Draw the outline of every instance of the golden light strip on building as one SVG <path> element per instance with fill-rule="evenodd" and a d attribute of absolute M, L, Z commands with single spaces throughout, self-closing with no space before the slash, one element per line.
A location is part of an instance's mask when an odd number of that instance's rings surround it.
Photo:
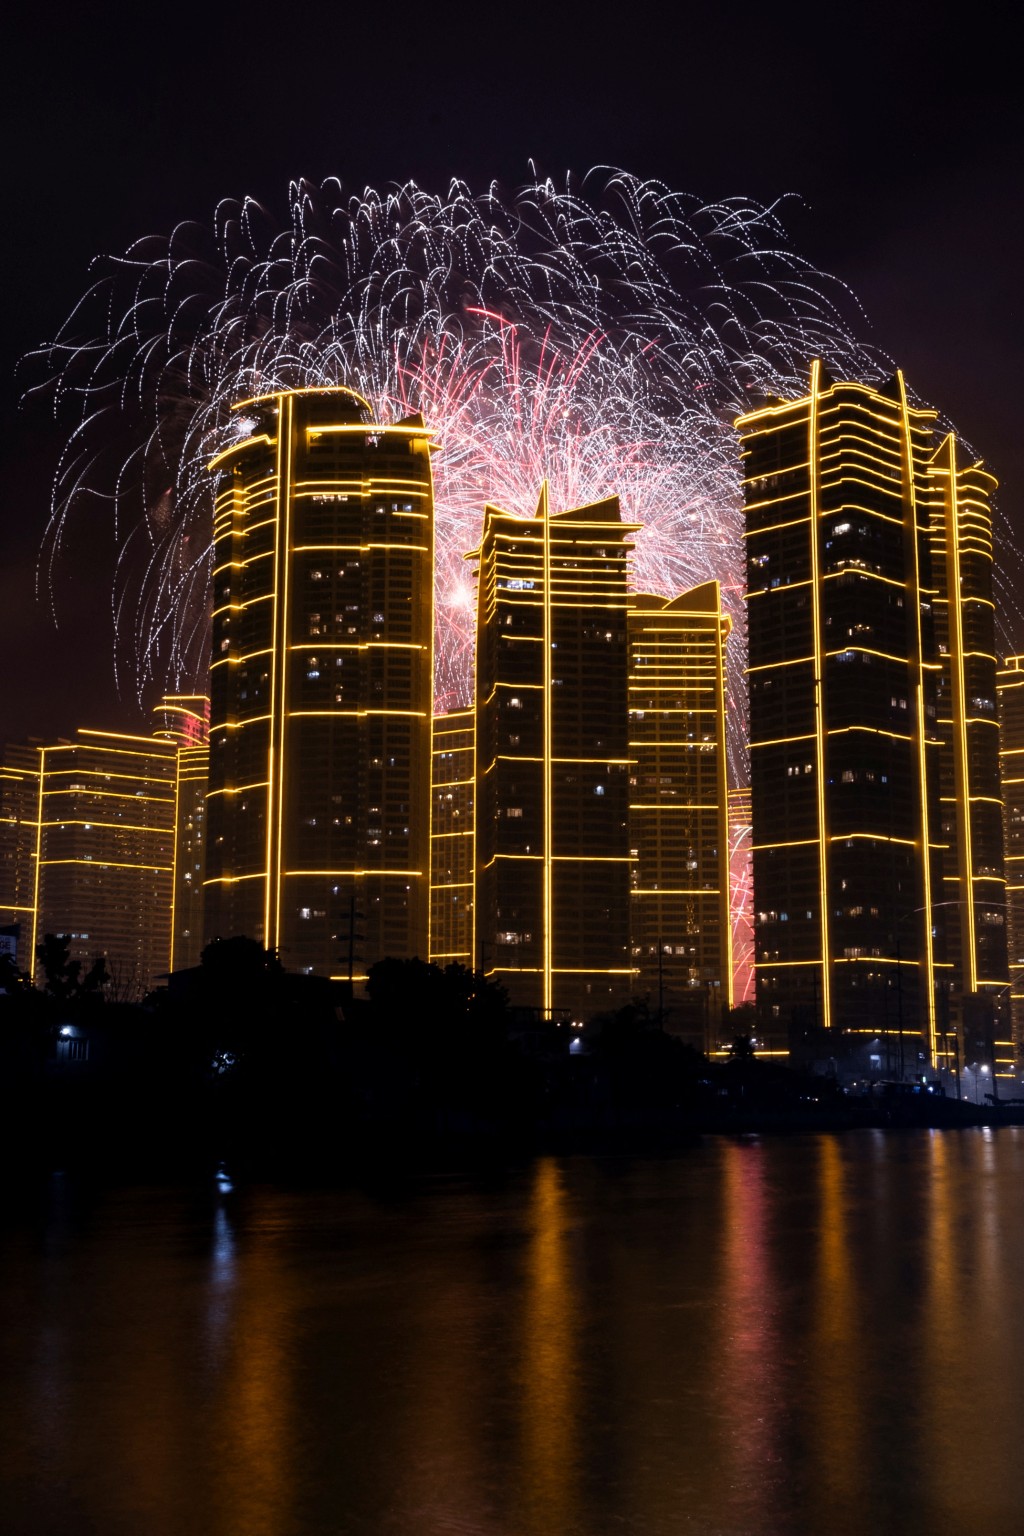
<path fill-rule="evenodd" d="M 281 478 L 279 484 L 279 520 L 277 532 L 281 552 L 279 568 L 281 583 L 279 599 L 280 624 L 274 635 L 275 658 L 280 658 L 280 680 L 277 692 L 277 717 L 272 722 L 277 777 L 275 801 L 268 812 L 273 826 L 272 858 L 268 866 L 268 908 L 269 914 L 267 947 L 277 951 L 281 945 L 281 909 L 285 780 L 288 764 L 286 754 L 286 723 L 288 716 L 289 669 L 286 662 L 289 631 L 289 606 L 292 570 L 291 514 L 293 489 L 292 454 L 294 398 L 290 394 L 279 398 L 280 420 L 279 437 L 283 442 Z"/>
<path fill-rule="evenodd" d="M 916 654 L 914 658 L 917 675 L 915 690 L 919 792 L 921 811 L 921 845 L 924 906 L 924 944 L 925 954 L 923 986 L 926 1015 L 926 1038 L 930 1061 L 937 1063 L 937 1030 L 935 1010 L 935 982 L 933 940 L 933 921 L 930 856 L 931 842 L 926 759 L 927 741 L 924 693 L 921 671 L 925 659 L 921 623 L 921 583 L 916 479 L 909 405 L 903 373 L 898 370 L 896 376 L 898 382 L 901 436 L 904 458 L 904 472 L 910 511 L 913 550 L 911 591 L 916 623 Z"/>
<path fill-rule="evenodd" d="M 947 607 L 951 636 L 951 651 L 949 661 L 956 726 L 954 730 L 954 750 L 961 793 L 965 795 L 971 780 L 967 733 L 967 695 L 964 662 L 962 595 L 958 580 L 947 592 Z M 958 860 L 964 912 L 965 983 L 968 991 L 975 992 L 978 986 L 977 959 L 975 932 L 975 907 L 970 876 L 973 867 L 971 815 L 966 807 L 958 825 Z M 938 474 L 946 480 L 947 495 L 944 499 L 944 519 L 947 555 L 952 557 L 952 570 L 958 574 L 961 568 L 958 483 L 954 435 L 948 434 L 937 456 L 941 466 Z"/>
<path fill-rule="evenodd" d="M 819 883 L 821 966 L 823 1025 L 831 1028 L 831 959 L 829 937 L 829 901 L 826 854 L 827 821 L 825 799 L 824 680 L 822 662 L 821 580 L 819 567 L 818 538 L 820 482 L 818 413 L 821 382 L 821 363 L 816 360 L 812 363 L 808 412 L 809 464 L 809 529 L 811 560 L 812 625 L 814 656 L 815 714 L 815 774 L 816 778 L 819 850 Z"/>

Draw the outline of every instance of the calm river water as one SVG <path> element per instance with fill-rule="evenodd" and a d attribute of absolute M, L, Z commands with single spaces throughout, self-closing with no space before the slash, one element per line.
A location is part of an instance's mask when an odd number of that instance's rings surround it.
<path fill-rule="evenodd" d="M 0 1528 L 4 1536 L 334 1536 L 448 1536 L 725 1536 L 1024 1532 L 1024 1129 L 727 1139 L 714 1138 L 667 1158 L 542 1158 L 492 1177 L 430 1177 L 386 1193 L 265 1186 L 99 1187 L 59 1174 L 7 1204 L 1 1293 Z"/>

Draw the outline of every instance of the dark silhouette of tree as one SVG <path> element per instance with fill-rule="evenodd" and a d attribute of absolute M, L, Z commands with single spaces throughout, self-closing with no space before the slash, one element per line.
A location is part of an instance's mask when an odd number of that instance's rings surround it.
<path fill-rule="evenodd" d="M 743 1002 L 725 1010 L 723 1018 L 723 1028 L 728 1030 L 733 1037 L 740 1036 L 757 1037 L 757 1013 L 755 1005 L 750 1002 Z"/>
<path fill-rule="evenodd" d="M 28 974 L 19 970 L 13 955 L 6 953 L 0 953 L 0 992 L 10 996 L 15 996 L 19 995 L 32 985 Z"/>
<path fill-rule="evenodd" d="M 240 935 L 226 939 L 216 938 L 203 949 L 200 960 L 204 975 L 213 985 L 223 985 L 234 990 L 258 987 L 269 978 L 277 978 L 285 973 L 276 952 L 267 949 L 257 940 Z"/>
<path fill-rule="evenodd" d="M 100 1001 L 109 978 L 104 957 L 98 955 L 83 976 L 83 961 L 70 958 L 70 935 L 56 935 L 47 933 L 35 951 L 44 973 L 44 993 L 59 1003 L 76 1003 L 88 1000 Z"/>
<path fill-rule="evenodd" d="M 361 1063 L 378 1105 L 387 1099 L 390 1114 L 433 1118 L 434 1124 L 450 1123 L 453 1115 L 491 1121 L 516 1115 L 533 1092 L 532 1073 L 509 1038 L 508 997 L 503 987 L 455 962 L 443 968 L 420 960 L 383 959 L 370 968 L 367 984 L 369 1003 L 362 1017 Z"/>
<path fill-rule="evenodd" d="M 202 1029 L 203 1047 L 210 1059 L 229 1066 L 245 1064 L 247 1072 L 264 1066 L 280 1033 L 281 993 L 286 973 L 276 953 L 265 948 L 259 941 L 243 935 L 214 940 L 202 950 L 199 971 L 192 990 L 191 1001 L 195 1014 L 194 1024 Z"/>
<path fill-rule="evenodd" d="M 434 1038 L 467 1029 L 471 1031 L 492 1030 L 504 1031 L 507 1023 L 508 998 L 504 988 L 460 964 L 453 963 L 444 968 L 418 959 L 404 960 L 387 958 L 373 964 L 368 974 L 367 991 L 375 1016 L 399 1027 L 414 1027 L 428 1021 Z"/>
<path fill-rule="evenodd" d="M 658 1013 L 645 998 L 637 998 L 615 1012 L 598 1018 L 599 1031 L 592 1051 L 597 1077 L 600 1097 L 608 1102 L 633 1109 L 664 1110 L 692 1103 L 699 1095 L 701 1082 L 707 1071 L 707 1061 L 701 1052 L 664 1030 Z"/>

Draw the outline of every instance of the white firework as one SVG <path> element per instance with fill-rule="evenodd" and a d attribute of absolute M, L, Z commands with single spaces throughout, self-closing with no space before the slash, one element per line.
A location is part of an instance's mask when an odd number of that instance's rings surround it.
<path fill-rule="evenodd" d="M 508 198 L 453 182 L 445 196 L 432 195 L 413 184 L 346 197 L 339 182 L 292 184 L 289 221 L 276 225 L 254 201 L 221 203 L 210 226 L 189 224 L 96 264 L 95 280 L 54 341 L 36 353 L 56 412 L 72 427 L 55 476 L 43 565 L 52 582 L 68 520 L 105 514 L 114 520 L 120 554 L 112 585 L 118 673 L 135 688 L 196 685 L 207 665 L 213 456 L 239 431 L 237 400 L 281 388 L 345 384 L 365 395 L 382 422 L 420 410 L 435 438 L 439 705 L 464 703 L 471 687 L 473 614 L 463 557 L 477 542 L 485 502 L 528 516 L 546 476 L 556 508 L 618 493 L 625 517 L 641 524 L 634 557 L 634 586 L 667 594 L 718 577 L 737 627 L 730 660 L 734 758 L 742 742 L 741 489 L 732 417 L 765 397 L 802 395 L 815 356 L 840 376 L 879 377 L 886 361 L 857 340 L 849 318 L 858 314 L 846 290 L 788 248 L 778 209 L 737 197 L 709 204 L 624 173 L 605 171 L 560 188 L 537 178 Z"/>

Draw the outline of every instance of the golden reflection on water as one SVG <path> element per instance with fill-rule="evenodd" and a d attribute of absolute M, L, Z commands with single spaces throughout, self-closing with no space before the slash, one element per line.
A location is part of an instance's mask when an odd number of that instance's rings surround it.
<path fill-rule="evenodd" d="M 380 1434 L 389 1447 L 390 1474 L 385 1481 L 378 1470 L 376 1495 L 368 1489 L 365 1506 L 378 1505 L 377 1521 L 389 1527 L 396 1507 L 415 1512 L 415 1525 L 424 1532 L 473 1532 L 487 1528 L 490 1501 L 487 1489 L 487 1423 L 494 1413 L 495 1381 L 489 1371 L 488 1318 L 481 1315 L 480 1294 L 486 1282 L 470 1263 L 436 1277 L 428 1272 L 409 1277 L 402 1303 L 407 1309 L 400 1332 L 403 1371 L 389 1423 L 381 1425 Z"/>
<path fill-rule="evenodd" d="M 291 1462 L 292 1439 L 293 1283 L 279 1249 L 280 1223 L 271 1202 L 247 1228 L 244 1263 L 228 1277 L 230 1316 L 216 1316 L 216 1326 L 227 1334 L 220 1340 L 222 1355 L 210 1427 L 218 1447 L 218 1477 L 213 1488 L 215 1505 L 214 1529 L 238 1536 L 258 1536 L 282 1528 L 295 1495 Z M 215 1247 L 213 1262 L 215 1285 L 211 1287 L 210 1308 L 224 1308 L 225 1255 Z M 217 1238 L 222 1245 L 227 1239 L 222 1231 Z"/>
<path fill-rule="evenodd" d="M 667 1159 L 542 1159 L 497 1180 L 427 1180 L 401 1197 L 249 1187 L 221 1204 L 171 1191 L 93 1192 L 72 1221 L 47 1208 L 43 1244 L 13 1230 L 0 1271 L 0 1343 L 6 1378 L 0 1401 L 0 1533 L 4 1536 L 974 1536 L 1017 1536 L 1022 1529 L 1018 1441 L 1024 1417 L 1024 1132 L 861 1134 L 752 1141 L 717 1139 Z"/>
<path fill-rule="evenodd" d="M 842 1140 L 829 1134 L 817 1138 L 817 1240 L 816 1271 L 810 1291 L 814 1306 L 807 1363 L 812 1431 L 816 1441 L 816 1459 L 820 1472 L 808 1494 L 825 1507 L 849 1505 L 859 1494 L 863 1463 L 863 1426 L 859 1396 L 853 1388 L 864 1344 L 863 1327 L 854 1280 Z"/>
<path fill-rule="evenodd" d="M 1015 1392 L 1009 1354 L 1013 1341 L 1004 1321 L 1021 1303 L 1020 1294 L 1007 1288 L 1007 1245 L 1020 1234 L 1001 1229 L 1000 1217 L 1008 1214 L 995 1177 L 993 1132 L 984 1130 L 969 1137 L 952 1138 L 933 1133 L 929 1146 L 929 1169 L 923 1192 L 927 1205 L 927 1287 L 922 1324 L 922 1461 L 931 1468 L 935 1500 L 944 1510 L 968 1520 L 973 1510 L 980 1522 L 987 1505 L 998 1520 L 1001 1502 L 997 1490 L 1006 1483 L 1005 1426 L 1013 1420 Z M 1024 1513 L 1018 1504 L 1019 1529 L 1024 1528 Z"/>
<path fill-rule="evenodd" d="M 723 1145 L 720 1367 L 717 1391 L 722 1416 L 728 1426 L 722 1448 L 724 1478 L 743 1501 L 750 1531 L 766 1529 L 762 1524 L 765 1505 L 771 1503 L 769 1486 L 780 1457 L 776 1416 L 778 1400 L 774 1371 L 776 1332 L 774 1279 L 769 1235 L 764 1152 L 759 1144 L 728 1142 Z"/>
<path fill-rule="evenodd" d="M 575 1529 L 578 1518 L 578 1364 L 577 1309 L 580 1299 L 575 1293 L 569 1244 L 567 1197 L 562 1172 L 553 1157 L 538 1160 L 529 1199 L 530 1238 L 526 1257 L 522 1313 L 521 1442 L 523 1495 L 521 1506 L 531 1530 L 542 1536 Z"/>

